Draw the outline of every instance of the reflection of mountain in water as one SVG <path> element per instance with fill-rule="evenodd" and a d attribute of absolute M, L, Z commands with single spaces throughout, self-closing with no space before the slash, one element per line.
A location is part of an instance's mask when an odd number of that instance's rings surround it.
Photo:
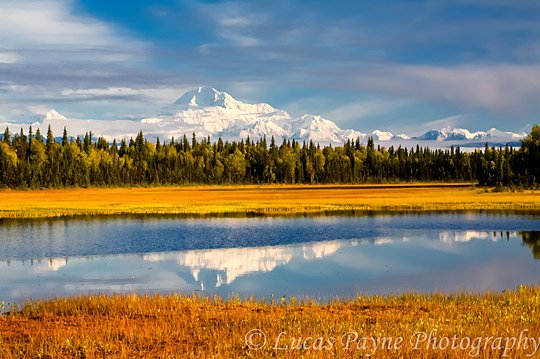
<path fill-rule="evenodd" d="M 294 259 L 310 260 L 323 258 L 334 253 L 344 245 L 344 241 L 329 241 L 323 242 L 308 243 L 301 245 L 291 245 L 267 247 L 256 247 L 196 250 L 173 253 L 163 253 L 147 254 L 143 256 L 144 260 L 153 262 L 171 260 L 175 260 L 179 265 L 189 267 L 194 280 L 199 281 L 200 271 L 216 271 L 216 287 L 226 284 L 230 284 L 236 279 L 251 273 L 271 271 L 281 265 L 286 265 Z"/>
<path fill-rule="evenodd" d="M 444 243 L 465 242 L 471 241 L 473 239 L 486 239 L 490 236 L 488 232 L 471 231 L 443 231 L 439 233 L 439 240 Z"/>
<path fill-rule="evenodd" d="M 450 230 L 433 232 L 413 231 L 393 235 L 353 239 L 258 247 L 223 248 L 156 253 L 54 258 L 31 260 L 25 264 L 32 275 L 48 273 L 62 277 L 70 273 L 85 273 L 78 282 L 79 287 L 84 282 L 84 288 L 103 288 L 102 281 L 109 281 L 111 287 L 118 288 L 118 283 L 139 283 L 142 289 L 148 280 L 158 288 L 171 288 L 181 290 L 210 290 L 220 288 L 225 291 L 241 289 L 248 292 L 262 283 L 270 283 L 278 277 L 282 279 L 283 273 L 299 273 L 305 267 L 311 268 L 309 274 L 316 277 L 319 269 L 329 265 L 331 269 L 336 263 L 344 263 L 353 270 L 370 275 L 378 275 L 382 272 L 378 269 L 391 261 L 395 268 L 410 268 L 415 258 L 409 250 L 447 252 L 452 246 L 457 254 L 467 250 L 481 250 L 491 244 L 485 242 L 498 241 L 492 245 L 503 251 L 508 247 L 502 242 L 511 241 L 514 248 L 519 246 L 519 238 L 532 252 L 535 259 L 540 261 L 540 231 L 507 232 L 461 231 Z M 99 267 L 98 273 L 87 273 L 86 268 L 95 269 L 94 260 Z M 376 249 L 377 246 L 392 246 L 387 256 L 385 250 Z M 352 248 L 358 245 L 369 245 L 366 250 Z M 102 263 L 113 263 L 110 268 L 101 268 Z M 11 261 L 0 261 L 0 265 L 10 266 Z M 257 277 L 257 274 L 273 272 L 273 274 Z M 396 271 L 393 277 L 401 275 L 401 270 Z M 16 265 L 14 275 L 16 275 L 20 265 Z M 154 261 L 156 265 L 145 265 Z M 317 261 L 314 265 L 306 262 Z M 130 275 L 126 282 L 126 272 Z M 412 242 L 409 249 L 407 242 Z M 244 281 L 236 280 L 243 277 Z M 519 251 L 523 254 L 523 248 Z"/>
<path fill-rule="evenodd" d="M 527 245 L 531 250 L 534 258 L 540 260 L 540 231 L 527 231 L 525 232 L 520 232 L 521 236 L 522 234 L 522 239 L 523 243 Z"/>
<path fill-rule="evenodd" d="M 518 232 L 512 232 L 508 231 L 502 232 L 471 231 L 470 231 L 443 231 L 439 233 L 439 239 L 441 242 L 449 244 L 457 242 L 468 242 L 475 239 L 478 240 L 478 239 L 483 240 L 490 239 L 493 241 L 497 241 L 499 237 L 500 239 L 505 238 L 508 240 L 511 236 L 516 236 Z"/>
<path fill-rule="evenodd" d="M 66 258 L 50 258 L 48 262 L 48 268 L 54 271 L 56 271 L 64 267 L 68 264 L 68 259 Z"/>

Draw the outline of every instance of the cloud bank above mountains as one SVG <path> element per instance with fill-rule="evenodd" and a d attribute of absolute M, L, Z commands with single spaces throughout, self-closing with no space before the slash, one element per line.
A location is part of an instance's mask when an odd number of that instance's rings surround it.
<path fill-rule="evenodd" d="M 535 79 L 540 78 L 540 5 L 533 2 L 473 1 L 463 0 L 448 3 L 399 1 L 370 3 L 361 2 L 275 1 L 270 3 L 238 1 L 180 1 L 114 2 L 99 0 L 3 0 L 0 6 L 0 121 L 19 120 L 34 106 L 52 107 L 71 118 L 131 119 L 151 116 L 175 99 L 179 92 L 186 91 L 201 83 L 212 83 L 233 93 L 246 102 L 267 101 L 297 117 L 305 113 L 320 113 L 342 127 L 362 128 L 372 131 L 382 127 L 410 133 L 427 123 L 453 117 L 451 125 L 477 129 L 496 127 L 517 131 L 538 120 L 540 113 L 540 83 Z"/>

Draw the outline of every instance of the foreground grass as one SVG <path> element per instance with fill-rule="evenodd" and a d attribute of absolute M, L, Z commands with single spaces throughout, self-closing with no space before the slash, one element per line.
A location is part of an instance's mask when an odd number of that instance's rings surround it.
<path fill-rule="evenodd" d="M 371 353 L 378 358 L 401 357 L 429 358 L 434 357 L 513 357 L 540 356 L 538 345 L 540 341 L 540 288 L 521 287 L 513 291 L 478 294 L 431 295 L 407 294 L 396 296 L 361 296 L 348 300 L 338 300 L 328 303 L 318 303 L 311 301 L 278 300 L 270 304 L 250 300 L 203 298 L 172 295 L 166 296 L 99 296 L 62 299 L 26 304 L 20 311 L 0 317 L 0 358 L 113 357 L 169 357 L 218 358 L 283 356 L 288 357 L 360 357 Z M 259 328 L 266 336 L 266 345 L 256 350 L 249 344 L 260 345 L 264 343 L 259 331 L 246 339 L 246 333 Z M 404 338 L 400 345 L 396 345 L 399 337 Z M 424 338 L 424 333 L 436 339 Z M 528 340 L 526 349 L 524 338 Z M 452 349 L 452 339 L 456 344 Z"/>
<path fill-rule="evenodd" d="M 278 215 L 351 211 L 393 211 L 472 210 L 540 210 L 540 193 L 531 191 L 513 193 L 507 192 L 496 193 L 468 186 L 444 185 L 418 185 L 320 186 L 295 186 L 291 185 L 269 186 L 232 186 L 170 187 L 148 188 L 106 188 L 21 191 L 7 190 L 0 191 L 0 218 L 36 218 L 83 215 L 134 214 L 162 214 L 207 215 L 249 214 Z"/>

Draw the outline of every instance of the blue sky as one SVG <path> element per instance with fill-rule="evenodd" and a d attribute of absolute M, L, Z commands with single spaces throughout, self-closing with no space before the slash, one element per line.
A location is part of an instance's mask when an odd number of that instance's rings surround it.
<path fill-rule="evenodd" d="M 161 107 L 173 101 L 187 90 L 200 85 L 212 86 L 246 102 L 267 102 L 294 115 L 306 113 L 322 114 L 342 127 L 368 131 L 378 129 L 415 134 L 427 129 L 454 126 L 483 130 L 495 127 L 505 130 L 521 130 L 540 119 L 540 1 L 475 0 L 435 1 L 227 1 L 163 0 L 159 1 L 49 0 L 0 0 L 0 120 L 20 119 L 48 108 L 79 118 L 127 118 L 153 115 Z"/>

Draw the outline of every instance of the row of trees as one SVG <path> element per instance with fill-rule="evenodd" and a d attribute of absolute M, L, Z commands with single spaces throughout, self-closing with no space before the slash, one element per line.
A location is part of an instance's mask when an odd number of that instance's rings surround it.
<path fill-rule="evenodd" d="M 56 141 L 50 128 L 44 138 L 38 129 L 34 134 L 31 127 L 27 135 L 23 131 L 13 136 L 7 128 L 0 142 L 0 187 L 19 188 L 156 185 L 169 184 L 280 183 L 373 183 L 411 181 L 476 181 L 482 185 L 505 185 L 536 186 L 540 178 L 540 126 L 534 126 L 530 135 L 524 140 L 520 149 L 505 148 L 487 148 L 470 153 L 462 152 L 459 147 L 444 150 L 419 147 L 413 148 L 375 147 L 371 137 L 365 145 L 358 140 L 350 141 L 339 147 L 325 146 L 286 140 L 277 145 L 272 137 L 268 144 L 266 139 L 255 141 L 248 139 L 232 142 L 224 142 L 220 139 L 212 143 L 209 138 L 198 140 L 194 134 L 190 141 L 186 136 L 178 140 L 172 139 L 164 143 L 147 141 L 141 131 L 133 140 L 109 143 L 102 136 L 95 141 L 91 133 L 70 140 L 65 129 L 61 141 Z"/>

